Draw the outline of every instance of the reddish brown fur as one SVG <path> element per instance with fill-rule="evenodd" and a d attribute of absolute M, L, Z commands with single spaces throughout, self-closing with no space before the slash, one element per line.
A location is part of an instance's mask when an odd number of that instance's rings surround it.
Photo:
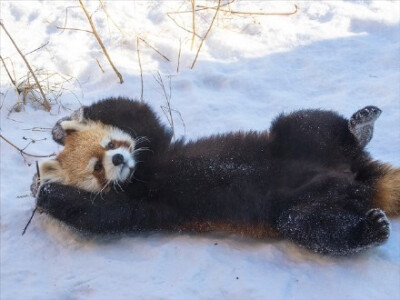
<path fill-rule="evenodd" d="M 90 179 L 87 175 L 93 174 L 97 179 L 100 186 L 104 185 L 106 181 L 105 172 L 103 168 L 100 172 L 91 172 L 94 170 L 88 170 L 87 166 L 91 158 L 95 157 L 100 161 L 102 161 L 105 152 L 103 147 L 99 144 L 107 132 L 106 127 L 100 126 L 89 127 L 91 129 L 72 132 L 66 136 L 65 147 L 63 151 L 57 156 L 57 160 L 59 161 L 65 177 L 65 181 L 70 185 L 79 186 L 82 181 Z M 85 140 L 85 144 L 81 142 Z"/>
<path fill-rule="evenodd" d="M 118 141 L 112 140 L 113 144 L 114 142 L 115 148 L 125 147 L 126 148 L 130 148 L 131 146 L 132 145 L 128 142 L 124 141 Z"/>

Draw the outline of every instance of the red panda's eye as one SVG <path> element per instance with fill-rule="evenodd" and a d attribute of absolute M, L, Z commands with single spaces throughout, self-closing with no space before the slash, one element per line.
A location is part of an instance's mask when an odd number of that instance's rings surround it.
<path fill-rule="evenodd" d="M 98 172 L 102 170 L 103 166 L 101 162 L 99 161 L 95 164 L 94 169 L 94 171 Z"/>
<path fill-rule="evenodd" d="M 106 147 L 107 149 L 111 150 L 115 148 L 115 146 L 113 142 L 109 142 Z"/>

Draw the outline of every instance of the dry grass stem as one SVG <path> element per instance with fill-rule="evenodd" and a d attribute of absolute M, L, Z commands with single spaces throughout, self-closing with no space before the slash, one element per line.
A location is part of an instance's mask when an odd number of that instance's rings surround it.
<path fill-rule="evenodd" d="M 93 34 L 98 42 L 104 53 L 112 68 L 116 74 L 119 79 L 121 84 L 124 82 L 123 79 L 122 75 L 120 73 L 116 68 L 113 63 L 103 43 L 98 34 L 91 17 L 90 16 L 83 3 L 82 0 L 78 0 L 81 6 L 81 7 L 85 14 L 88 20 L 93 32 Z"/>
<path fill-rule="evenodd" d="M 180 38 L 179 43 L 179 49 L 178 53 L 177 66 L 176 72 L 179 73 L 180 63 L 181 54 L 182 42 Z"/>
<path fill-rule="evenodd" d="M 218 5 L 215 12 L 214 16 L 211 22 L 209 27 L 204 36 L 201 40 L 201 42 L 196 54 L 195 58 L 191 66 L 191 69 L 193 69 L 198 57 L 198 56 L 203 44 L 207 37 L 209 33 L 210 32 L 216 18 L 218 14 L 221 3 L 221 0 L 218 0 Z"/>
<path fill-rule="evenodd" d="M 121 34 L 121 35 L 126 36 L 125 32 L 121 29 L 119 25 L 115 22 L 109 13 L 107 9 L 105 4 L 104 4 L 103 0 L 99 0 L 101 9 L 103 10 L 106 15 L 108 19 L 110 19 L 113 25 L 118 29 Z"/>
<path fill-rule="evenodd" d="M 43 132 L 49 132 L 53 129 L 51 128 L 37 127 L 33 127 L 31 128 L 21 129 L 24 130 L 36 131 Z"/>
<path fill-rule="evenodd" d="M 26 56 L 35 52 L 45 47 L 49 44 L 49 41 L 47 41 L 47 42 L 43 44 L 37 48 L 25 54 L 25 56 Z"/>
<path fill-rule="evenodd" d="M 18 88 L 16 84 L 16 82 L 12 77 L 10 73 L 4 60 L 0 54 L 0 59 L 2 62 L 8 76 L 11 82 L 14 86 L 18 93 Z"/>
<path fill-rule="evenodd" d="M 65 27 L 55 26 L 57 29 L 64 30 L 68 30 L 79 31 L 87 33 L 93 34 L 93 32 L 89 30 L 82 29 L 76 28 Z"/>
<path fill-rule="evenodd" d="M 158 50 L 150 44 L 144 39 L 140 37 L 138 38 L 142 41 L 149 47 L 157 53 L 167 61 L 170 61 L 170 59 L 163 54 Z"/>
<path fill-rule="evenodd" d="M 17 102 L 14 108 L 15 111 L 20 112 L 22 109 L 22 104 L 20 98 L 20 94 L 21 92 L 18 87 L 16 81 L 11 75 L 4 60 L 0 54 L 0 59 L 2 62 L 8 76 L 11 82 L 15 89 L 17 97 Z M 14 76 L 15 78 L 15 73 Z"/>
<path fill-rule="evenodd" d="M 104 70 L 101 65 L 97 58 L 96 57 L 96 61 L 99 67 L 102 72 L 103 74 L 104 72 Z"/>
<path fill-rule="evenodd" d="M 211 9 L 213 9 L 217 8 L 217 6 L 213 7 L 197 5 L 197 9 L 196 7 L 195 12 Z M 175 11 L 167 12 L 167 14 L 179 14 L 192 13 L 193 11 L 193 9 L 189 10 L 183 11 Z M 228 6 L 234 2 L 235 2 L 235 0 L 231 0 L 231 1 L 221 4 L 220 7 L 223 7 Z"/>
<path fill-rule="evenodd" d="M 141 92 L 140 101 L 144 101 L 143 97 L 144 89 L 143 73 L 142 68 L 140 56 L 139 47 L 139 39 L 138 36 L 136 41 L 137 43 L 137 50 L 138 62 L 140 70 L 141 86 Z"/>
<path fill-rule="evenodd" d="M 194 34 L 196 37 L 201 38 L 201 36 L 199 34 L 195 33 L 179 24 L 178 22 L 167 13 L 167 17 L 171 19 L 175 24 L 177 26 L 187 32 L 191 34 Z"/>
<path fill-rule="evenodd" d="M 193 50 L 194 43 L 196 34 L 195 17 L 195 0 L 191 0 L 192 10 L 192 37 L 191 46 L 191 50 Z"/>
<path fill-rule="evenodd" d="M 71 84 L 72 80 L 73 81 L 79 82 L 71 76 L 52 71 L 39 69 L 34 71 L 35 72 L 40 85 L 47 96 L 49 103 L 59 103 L 59 100 L 62 94 L 67 91 L 74 95 L 77 100 L 79 101 L 78 97 L 71 90 L 64 86 Z M 40 103 L 41 101 L 40 93 L 38 89 L 38 86 L 35 81 L 33 81 L 30 72 L 27 75 L 17 80 L 17 88 L 20 94 L 22 92 L 23 102 L 26 103 L 28 98 L 33 101 Z"/>
<path fill-rule="evenodd" d="M 0 21 L 0 25 L 3 29 L 13 44 L 17 51 L 20 55 L 24 61 L 27 67 L 34 79 L 41 94 L 42 98 L 40 102 L 44 107 L 47 110 L 45 111 L 50 111 L 51 107 L 46 97 L 38 80 L 34 72 L 31 67 L 26 58 L 19 48 L 18 47 L 5 27 L 2 21 Z"/>
<path fill-rule="evenodd" d="M 232 14 L 249 15 L 271 16 L 287 16 L 291 15 L 296 14 L 298 10 L 298 7 L 295 3 L 294 8 L 295 8 L 294 11 L 290 12 L 254 12 L 240 11 L 228 10 L 224 9 L 220 9 L 221 12 L 224 12 Z M 197 6 L 207 9 L 218 9 L 215 7 L 207 7 Z"/>

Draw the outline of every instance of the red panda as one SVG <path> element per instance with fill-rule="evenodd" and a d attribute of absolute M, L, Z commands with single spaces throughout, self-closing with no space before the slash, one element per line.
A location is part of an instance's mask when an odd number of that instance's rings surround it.
<path fill-rule="evenodd" d="M 332 111 L 302 110 L 276 117 L 268 131 L 258 132 L 235 132 L 203 138 L 196 141 L 171 141 L 172 135 L 160 122 L 147 104 L 122 98 L 110 98 L 83 108 L 80 114 L 83 119 L 58 122 L 53 131 L 54 140 L 64 144 L 64 149 L 54 161 L 43 162 L 40 170 L 43 181 L 37 197 L 37 206 L 57 219 L 81 231 L 96 233 L 135 232 L 155 230 L 172 231 L 226 231 L 254 237 L 283 237 L 316 252 L 335 255 L 345 255 L 382 244 L 389 238 L 390 228 L 387 216 L 400 216 L 400 169 L 371 159 L 364 147 L 372 138 L 373 126 L 382 111 L 372 106 L 364 107 L 347 119 Z"/>
<path fill-rule="evenodd" d="M 63 130 L 68 133 L 65 140 L 65 147 L 57 156 L 55 160 L 44 161 L 40 166 L 40 174 L 43 182 L 56 182 L 77 187 L 90 192 L 107 192 L 113 185 L 117 185 L 128 180 L 134 169 L 135 165 L 134 152 L 135 142 L 130 135 L 115 127 L 105 125 L 99 122 L 89 122 L 83 123 L 73 120 L 67 120 L 60 123 Z"/>

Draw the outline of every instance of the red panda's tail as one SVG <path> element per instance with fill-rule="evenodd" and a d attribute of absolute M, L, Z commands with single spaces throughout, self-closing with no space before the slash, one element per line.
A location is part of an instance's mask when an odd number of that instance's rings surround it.
<path fill-rule="evenodd" d="M 400 168 L 395 168 L 388 164 L 382 164 L 380 167 L 382 172 L 378 179 L 376 183 L 376 187 L 375 204 L 380 208 L 385 211 L 388 216 L 400 216 Z"/>

